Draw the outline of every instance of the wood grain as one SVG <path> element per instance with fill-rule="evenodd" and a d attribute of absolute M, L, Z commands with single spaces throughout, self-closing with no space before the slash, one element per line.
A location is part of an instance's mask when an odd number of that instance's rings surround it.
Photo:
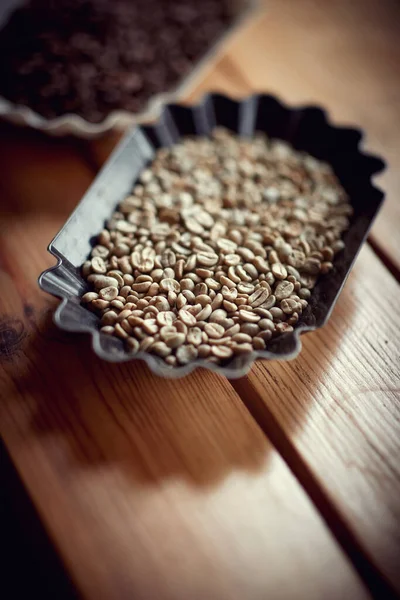
<path fill-rule="evenodd" d="M 260 361 L 256 364 L 246 380 L 237 389 L 251 411 L 255 390 L 283 434 L 280 451 L 290 462 L 291 446 L 299 453 L 366 552 L 384 575 L 400 591 L 398 560 L 400 553 L 400 472 L 398 460 L 400 449 L 400 316 L 397 309 L 400 287 L 369 248 L 365 246 L 329 322 L 323 329 L 303 336 L 303 350 L 296 360 L 286 363 Z M 380 309 L 383 300 L 386 309 Z"/>
<path fill-rule="evenodd" d="M 109 365 L 94 358 L 86 339 L 61 333 L 51 323 L 51 315 L 57 302 L 38 290 L 35 278 L 51 261 L 44 248 L 90 181 L 90 172 L 73 149 L 52 143 L 31 144 L 21 131 L 19 143 L 0 143 L 0 154 L 4 170 L 2 198 L 6 213 L 0 244 L 0 432 L 23 481 L 73 581 L 84 598 L 100 600 L 123 599 L 236 599 L 339 598 L 366 598 L 364 589 L 305 493 L 271 444 L 267 441 L 226 379 L 201 370 L 179 382 L 156 379 L 142 364 Z"/>

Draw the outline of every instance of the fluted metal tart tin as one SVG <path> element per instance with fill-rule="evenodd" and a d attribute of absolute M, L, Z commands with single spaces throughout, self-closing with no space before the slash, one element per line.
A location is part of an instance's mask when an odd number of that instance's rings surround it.
<path fill-rule="evenodd" d="M 180 377 L 199 367 L 210 369 L 231 378 L 241 377 L 247 372 L 255 359 L 281 360 L 294 358 L 301 350 L 301 334 L 323 327 L 329 317 L 360 249 L 381 206 L 384 194 L 371 181 L 372 176 L 385 168 L 382 159 L 364 153 L 360 147 L 362 133 L 358 129 L 337 127 L 332 125 L 323 109 L 316 107 L 288 107 L 270 95 L 254 95 L 239 102 L 220 95 L 207 95 L 196 106 L 166 105 L 160 111 L 158 119 L 152 126 L 135 126 L 121 141 L 71 216 L 49 246 L 49 252 L 57 258 L 58 264 L 40 275 L 39 284 L 42 289 L 62 299 L 53 317 L 57 325 L 67 331 L 89 334 L 94 352 L 102 359 L 115 362 L 142 359 L 157 376 Z M 308 305 L 293 332 L 280 335 L 269 342 L 266 350 L 256 351 L 248 355 L 236 356 L 222 366 L 199 359 L 182 367 L 170 367 L 161 359 L 148 353 L 139 353 L 133 356 L 125 352 L 122 340 L 99 332 L 99 318 L 80 304 L 80 298 L 89 288 L 80 273 L 80 266 L 87 258 L 91 250 L 91 241 L 100 231 L 120 201 L 128 194 L 143 168 L 150 162 L 157 148 L 175 143 L 184 135 L 207 135 L 216 125 L 224 126 L 242 136 L 250 136 L 256 131 L 265 132 L 268 136 L 289 141 L 296 149 L 305 151 L 331 165 L 349 196 L 354 211 L 349 228 L 344 235 L 345 249 L 335 258 L 333 271 L 318 280 L 314 288 Z"/>

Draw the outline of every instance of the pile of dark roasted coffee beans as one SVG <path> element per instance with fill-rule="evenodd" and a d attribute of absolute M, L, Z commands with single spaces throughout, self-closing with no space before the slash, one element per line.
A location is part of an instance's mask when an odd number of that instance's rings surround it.
<path fill-rule="evenodd" d="M 131 0 L 33 0 L 16 11 L 0 33 L 0 94 L 14 103 L 25 105 L 47 118 L 74 112 L 92 122 L 100 122 L 114 109 L 124 109 L 135 112 L 141 110 L 152 95 L 172 89 L 230 25 L 232 17 L 232 3 L 228 0 Z"/>

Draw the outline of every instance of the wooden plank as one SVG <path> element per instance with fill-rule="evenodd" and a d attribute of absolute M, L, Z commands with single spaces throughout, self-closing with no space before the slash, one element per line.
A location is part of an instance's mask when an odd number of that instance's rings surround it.
<path fill-rule="evenodd" d="M 1 172 L 0 185 L 2 220 L 4 216 L 24 215 L 28 218 L 35 215 L 40 218 L 54 215 L 57 221 L 57 227 L 63 218 L 71 212 L 93 179 L 93 170 L 83 162 L 77 153 L 81 142 L 71 138 L 52 138 L 31 130 L 11 126 L 2 122 L 0 126 L 0 150 Z M 31 188 L 36 185 L 40 186 L 37 191 Z M 65 181 L 69 182 L 69 186 L 64 186 Z"/>
<path fill-rule="evenodd" d="M 397 309 L 400 287 L 367 246 L 363 250 L 329 322 L 322 330 L 304 335 L 302 352 L 296 360 L 286 363 L 259 361 L 246 379 L 236 388 L 252 413 L 259 398 L 263 401 L 267 413 L 281 432 L 281 440 L 277 444 L 283 455 L 290 455 L 292 446 L 303 459 L 364 549 L 387 579 L 400 591 L 398 560 L 400 552 L 400 513 L 398 500 L 400 493 L 400 471 L 398 461 L 400 449 L 400 345 L 399 341 L 400 317 Z"/>
<path fill-rule="evenodd" d="M 250 416 L 227 380 L 201 370 L 181 381 L 166 381 L 152 376 L 141 364 L 113 365 L 99 361 L 92 355 L 86 340 L 58 332 L 49 319 L 57 302 L 38 290 L 35 278 L 51 261 L 44 248 L 89 181 L 91 174 L 73 151 L 53 143 L 32 148 L 21 137 L 20 144 L 0 143 L 0 154 L 5 175 L 2 201 L 8 212 L 0 243 L 0 391 L 0 432 L 27 489 L 76 586 L 84 598 L 100 600 L 132 598 L 141 599 L 266 598 L 365 598 L 364 589 L 304 492 Z"/>

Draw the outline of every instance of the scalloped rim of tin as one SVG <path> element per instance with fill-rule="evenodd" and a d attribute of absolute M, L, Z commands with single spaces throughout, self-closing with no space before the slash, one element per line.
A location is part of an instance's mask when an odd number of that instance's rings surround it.
<path fill-rule="evenodd" d="M 123 130 L 130 126 L 150 121 L 157 117 L 157 112 L 162 105 L 170 103 L 189 92 L 196 80 L 206 75 L 225 46 L 236 32 L 254 17 L 265 10 L 260 0 L 236 0 L 239 6 L 235 10 L 236 14 L 227 30 L 222 34 L 193 66 L 186 76 L 171 90 L 153 95 L 145 102 L 144 107 L 140 112 L 136 113 L 124 110 L 113 110 L 100 123 L 92 123 L 76 113 L 67 113 L 51 119 L 47 119 L 27 106 L 15 104 L 0 95 L 0 117 L 10 122 L 18 125 L 27 126 L 50 135 L 58 136 L 69 135 L 86 139 L 94 138 L 113 130 Z"/>
<path fill-rule="evenodd" d="M 38 282 L 42 290 L 62 299 L 54 314 L 54 323 L 65 331 L 90 334 L 92 349 L 98 357 L 110 362 L 125 362 L 133 360 L 143 360 L 155 375 L 170 378 L 177 378 L 185 376 L 197 368 L 202 367 L 232 379 L 246 375 L 255 360 L 290 360 L 296 357 L 301 350 L 302 344 L 300 336 L 304 333 L 321 328 L 328 320 L 373 222 L 384 200 L 384 193 L 371 182 L 372 176 L 382 171 L 385 167 L 384 161 L 376 156 L 361 152 L 360 147 L 363 135 L 359 128 L 333 127 L 324 110 L 316 106 L 302 106 L 290 108 L 274 96 L 256 94 L 239 101 L 217 94 L 205 94 L 198 103 L 190 106 L 179 104 L 165 105 L 160 112 L 158 121 L 153 125 L 147 127 L 135 126 L 118 145 L 73 213 L 49 245 L 48 250 L 57 260 L 57 264 L 44 271 L 40 276 Z M 198 359 L 184 366 L 170 367 L 160 358 L 145 352 L 140 352 L 134 355 L 119 351 L 114 353 L 103 347 L 104 337 L 96 325 L 99 318 L 85 308 L 86 313 L 92 316 L 93 323 L 84 324 L 70 319 L 67 309 L 73 297 L 77 306 L 83 308 L 80 304 L 80 297 L 87 287 L 75 266 L 71 272 L 71 264 L 56 247 L 58 240 L 68 225 L 73 223 L 79 209 L 84 203 L 97 182 L 107 177 L 120 157 L 124 155 L 136 134 L 148 139 L 143 133 L 149 131 L 158 132 L 158 146 L 174 143 L 173 137 L 182 135 L 171 113 L 177 108 L 189 111 L 198 130 L 197 135 L 205 135 L 216 125 L 220 125 L 211 118 L 210 123 L 206 121 L 219 98 L 237 108 L 238 116 L 237 134 L 242 135 L 250 135 L 256 131 L 255 115 L 263 101 L 272 100 L 281 109 L 289 114 L 298 127 L 301 122 L 298 116 L 314 110 L 330 132 L 352 134 L 357 144 L 351 151 L 368 165 L 370 172 L 363 176 L 362 181 L 377 198 L 372 210 L 372 216 L 363 226 L 361 238 L 355 242 L 355 251 L 351 256 L 333 298 L 317 324 L 301 324 L 290 333 L 280 335 L 276 340 L 275 347 L 285 343 L 289 349 L 280 353 L 275 350 L 255 351 L 247 355 L 234 357 L 225 365 L 207 363 L 205 359 Z M 72 284 L 75 294 L 66 294 Z M 154 145 L 150 143 L 153 152 Z"/>

